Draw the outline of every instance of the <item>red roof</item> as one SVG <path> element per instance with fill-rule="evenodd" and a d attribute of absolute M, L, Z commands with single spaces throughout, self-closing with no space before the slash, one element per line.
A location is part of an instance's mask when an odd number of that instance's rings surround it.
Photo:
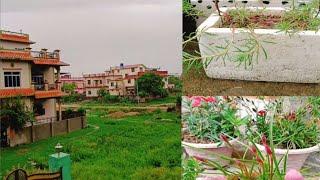
<path fill-rule="evenodd" d="M 12 41 L 16 42 L 25 43 L 31 44 L 34 43 L 29 40 L 29 36 L 26 34 L 11 34 L 1 33 L 0 35 L 0 39 L 6 41 Z"/>
<path fill-rule="evenodd" d="M 0 98 L 5 98 L 17 96 L 33 96 L 34 94 L 35 93 L 33 88 L 18 88 L 16 89 L 0 89 Z"/>
<path fill-rule="evenodd" d="M 60 97 L 65 95 L 66 94 L 61 91 L 57 90 L 50 90 L 48 91 L 35 91 L 35 97 L 36 99 L 47 98 L 56 97 Z"/>
<path fill-rule="evenodd" d="M 31 52 L 24 51 L 8 50 L 0 50 L 0 58 L 7 59 L 15 59 L 28 60 L 32 60 L 33 58 L 30 53 Z"/>
<path fill-rule="evenodd" d="M 69 64 L 63 62 L 55 59 L 38 59 L 38 58 L 34 60 L 33 61 L 34 64 L 43 65 L 50 65 L 65 66 L 69 66 Z"/>

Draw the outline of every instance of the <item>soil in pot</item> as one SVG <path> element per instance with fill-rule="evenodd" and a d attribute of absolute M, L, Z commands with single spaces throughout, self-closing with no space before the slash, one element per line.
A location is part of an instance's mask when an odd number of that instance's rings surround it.
<path fill-rule="evenodd" d="M 246 18 L 239 20 L 241 19 L 236 18 L 228 13 L 227 13 L 223 15 L 222 20 L 222 28 L 231 28 L 229 27 L 236 28 L 249 28 L 247 27 L 266 29 L 271 29 L 275 28 L 276 24 L 280 22 L 281 20 L 281 16 L 277 15 L 268 15 L 253 13 L 251 14 Z"/>
<path fill-rule="evenodd" d="M 278 13 L 274 14 L 268 13 L 263 12 L 265 11 L 252 11 L 244 9 L 239 9 L 237 10 L 232 10 L 228 11 L 222 15 L 222 23 L 221 28 L 245 28 L 268 29 L 275 29 L 296 30 L 300 31 L 307 30 L 318 30 L 317 25 L 320 25 L 320 19 L 313 17 L 311 12 L 302 10 L 296 10 L 288 11 L 280 14 Z"/>

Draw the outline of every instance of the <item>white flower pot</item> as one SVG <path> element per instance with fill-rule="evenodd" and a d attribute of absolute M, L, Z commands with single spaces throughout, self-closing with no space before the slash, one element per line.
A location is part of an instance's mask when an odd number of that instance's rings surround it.
<path fill-rule="evenodd" d="M 290 37 L 290 36 L 276 29 L 255 29 L 254 31 L 258 38 L 274 42 L 275 43 L 263 43 L 263 47 L 265 48 L 268 55 L 268 59 L 265 59 L 264 54 L 261 52 L 257 63 L 254 59 L 253 67 L 247 67 L 246 70 L 243 64 L 237 67 L 238 63 L 227 59 L 224 64 L 222 59 L 217 60 L 212 60 L 205 69 L 207 76 L 219 79 L 232 79 L 254 81 L 290 82 L 303 83 L 320 83 L 320 32 L 308 31 L 301 31 Z M 236 28 L 234 31 L 229 28 L 219 28 L 220 18 L 217 14 L 212 14 L 199 26 L 197 31 L 199 36 L 198 39 L 200 51 L 202 57 L 213 55 L 207 48 L 209 46 L 217 46 L 215 45 L 225 46 L 226 44 L 225 40 L 230 40 L 234 39 L 235 44 L 239 45 L 239 40 L 247 39 L 248 35 L 247 30 L 240 28 Z M 271 14 L 284 13 L 284 8 L 267 8 L 267 12 Z M 223 8 L 220 10 L 227 11 L 232 8 Z M 231 57 L 237 55 L 234 53 L 230 53 Z"/>
<path fill-rule="evenodd" d="M 227 160 L 221 158 L 222 156 L 231 158 L 232 153 L 232 149 L 230 148 L 224 143 L 220 146 L 219 145 L 218 147 L 219 143 L 205 144 L 191 143 L 182 141 L 182 145 L 189 156 L 196 157 L 207 160 L 215 162 L 218 162 L 220 165 L 225 166 L 229 164 L 230 162 Z M 235 139 L 230 141 L 230 144 L 232 144 L 236 143 L 237 139 Z"/>
<path fill-rule="evenodd" d="M 274 151 L 278 161 L 288 153 L 287 163 L 286 168 L 287 170 L 291 169 L 300 170 L 301 168 L 304 164 L 310 153 L 316 152 L 320 151 L 320 144 L 317 145 L 309 148 L 299 149 L 294 149 L 290 150 L 284 149 L 275 149 Z M 266 152 L 264 146 L 259 144 L 256 144 L 257 148 L 262 152 L 265 154 L 266 154 Z M 283 169 L 283 161 L 281 161 L 280 165 L 280 169 Z"/>

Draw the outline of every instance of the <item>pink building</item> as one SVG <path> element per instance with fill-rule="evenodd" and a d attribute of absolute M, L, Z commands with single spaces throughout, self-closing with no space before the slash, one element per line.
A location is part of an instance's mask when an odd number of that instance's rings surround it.
<path fill-rule="evenodd" d="M 80 77 L 72 77 L 71 74 L 67 73 L 66 74 L 62 74 L 60 78 L 60 80 L 62 84 L 62 86 L 65 84 L 75 84 L 76 86 L 75 92 L 79 94 L 83 94 L 85 93 L 84 78 Z"/>

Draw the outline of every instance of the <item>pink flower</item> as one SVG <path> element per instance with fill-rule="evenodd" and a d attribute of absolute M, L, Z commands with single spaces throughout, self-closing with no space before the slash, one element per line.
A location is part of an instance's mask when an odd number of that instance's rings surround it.
<path fill-rule="evenodd" d="M 301 174 L 301 173 L 294 169 L 290 169 L 289 172 L 288 170 L 285 176 L 285 180 L 304 180 L 304 178 Z"/>
<path fill-rule="evenodd" d="M 200 107 L 201 106 L 202 98 L 198 96 L 193 98 L 192 107 Z"/>
<path fill-rule="evenodd" d="M 251 151 L 253 154 L 257 154 L 257 150 L 255 146 L 252 146 L 251 149 Z"/>
<path fill-rule="evenodd" d="M 262 110 L 258 111 L 258 116 L 263 117 L 267 116 L 266 115 L 266 111 L 265 110 Z"/>
<path fill-rule="evenodd" d="M 286 119 L 291 120 L 291 121 L 296 119 L 296 113 L 293 111 L 291 111 L 286 117 Z"/>
<path fill-rule="evenodd" d="M 272 155 L 272 151 L 270 147 L 266 144 L 265 146 L 264 144 L 265 149 L 267 153 L 267 154 L 271 156 Z"/>
<path fill-rule="evenodd" d="M 263 133 L 262 137 L 262 141 L 263 145 L 267 145 L 267 139 L 265 135 Z"/>
<path fill-rule="evenodd" d="M 209 97 L 205 97 L 204 100 L 209 103 L 215 103 L 216 102 L 216 98 L 211 96 Z"/>
<path fill-rule="evenodd" d="M 220 139 L 223 140 L 223 141 L 228 143 L 228 137 L 226 135 L 222 134 L 220 134 Z"/>

